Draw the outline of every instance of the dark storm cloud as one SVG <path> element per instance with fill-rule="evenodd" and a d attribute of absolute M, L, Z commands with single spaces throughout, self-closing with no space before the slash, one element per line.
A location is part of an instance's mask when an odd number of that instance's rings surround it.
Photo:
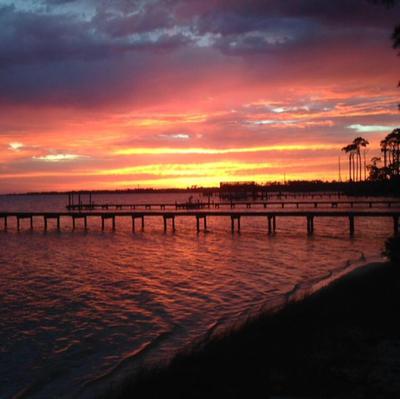
<path fill-rule="evenodd" d="M 104 52 L 104 45 L 88 33 L 88 25 L 69 15 L 58 16 L 39 14 L 32 12 L 17 12 L 13 6 L 0 8 L 0 67 L 6 67 L 10 65 L 38 62 L 48 62 L 82 57 L 87 58 L 97 57 Z"/>
<path fill-rule="evenodd" d="M 126 52 L 141 49 L 169 48 L 177 46 L 184 42 L 185 38 L 177 32 L 176 34 L 168 34 L 161 32 L 144 34 L 125 40 L 114 39 L 107 35 L 108 32 L 101 29 L 96 29 L 96 21 L 85 21 L 72 14 L 47 14 L 22 11 L 18 11 L 12 6 L 0 8 L 0 67 L 16 64 L 44 63 L 56 61 L 87 60 L 118 56 Z"/>
<path fill-rule="evenodd" d="M 111 37 L 115 38 L 124 37 L 137 33 L 149 32 L 161 29 L 174 27 L 175 23 L 174 17 L 170 10 L 161 3 L 154 3 L 140 7 L 138 6 L 135 12 L 122 12 L 116 13 L 116 9 L 111 10 L 105 7 L 99 9 L 92 21 L 97 30 L 105 33 Z"/>
<path fill-rule="evenodd" d="M 245 63 L 247 54 L 259 54 L 264 57 L 278 53 L 284 57 L 291 52 L 304 53 L 307 57 L 307 50 L 318 49 L 353 41 L 355 46 L 388 36 L 398 16 L 398 9 L 388 11 L 385 7 L 372 5 L 363 0 L 343 0 L 331 1 L 309 0 L 217 0 L 211 1 L 189 0 L 118 0 L 111 1 L 77 0 L 43 0 L 36 3 L 42 6 L 22 9 L 15 6 L 0 6 L 0 101 L 30 101 L 34 98 L 52 102 L 76 101 L 92 97 L 94 102 L 115 96 L 116 89 L 124 85 L 124 80 L 129 78 L 129 89 L 136 88 L 135 80 L 141 83 L 149 74 L 149 70 L 160 69 L 154 65 L 163 61 L 163 53 L 167 60 L 178 51 L 192 53 L 206 46 L 224 55 L 243 57 Z M 197 57 L 193 57 L 192 65 L 190 57 L 181 68 L 192 68 L 201 75 Z M 180 66 L 175 64 L 175 74 L 181 73 Z M 171 74 L 171 70 L 165 69 L 166 75 Z"/>
<path fill-rule="evenodd" d="M 43 3 L 47 5 L 60 5 L 72 3 L 76 2 L 78 0 L 43 0 Z"/>
<path fill-rule="evenodd" d="M 149 58 L 159 57 L 159 52 L 169 52 L 174 48 L 182 46 L 188 39 L 178 31 L 170 33 L 164 31 L 152 32 L 141 32 L 126 38 L 113 37 L 107 29 L 97 26 L 99 15 L 105 15 L 101 9 L 92 20 L 81 19 L 78 13 L 49 13 L 33 10 L 19 10 L 14 6 L 5 6 L 0 8 L 0 102 L 23 103 L 44 103 L 80 105 L 108 102 L 116 92 L 123 91 L 123 87 L 127 88 L 124 78 L 130 74 L 129 90 L 135 90 L 135 79 L 140 85 L 152 62 Z M 47 1 L 46 5 L 56 2 Z"/>
<path fill-rule="evenodd" d="M 279 49 L 284 51 L 291 48 L 295 45 L 305 48 L 313 46 L 329 46 L 332 41 L 341 40 L 348 41 L 353 40 L 355 45 L 360 41 L 366 42 L 388 36 L 390 31 L 400 16 L 398 9 L 388 10 L 384 7 L 374 5 L 362 0 L 341 0 L 331 1 L 309 0 L 256 0 L 249 2 L 220 0 L 214 8 L 206 11 L 198 20 L 196 27 L 201 34 L 212 32 L 219 35 L 216 45 L 223 50 L 231 53 L 262 52 Z"/>
<path fill-rule="evenodd" d="M 239 0 L 222 0 L 217 2 L 217 6 L 206 14 L 210 19 L 217 18 L 226 13 L 231 13 L 242 19 L 241 25 L 236 20 L 236 26 L 240 27 L 243 32 L 243 21 L 247 20 L 248 29 L 251 29 L 250 21 L 259 21 L 265 18 L 273 17 L 286 18 L 303 18 L 317 21 L 328 26 L 337 25 L 341 26 L 350 21 L 352 25 L 380 26 L 385 25 L 390 18 L 390 13 L 395 19 L 396 9 L 388 10 L 384 7 L 372 4 L 366 0 L 330 0 L 326 1 L 316 0 L 255 0 L 247 2 Z"/>

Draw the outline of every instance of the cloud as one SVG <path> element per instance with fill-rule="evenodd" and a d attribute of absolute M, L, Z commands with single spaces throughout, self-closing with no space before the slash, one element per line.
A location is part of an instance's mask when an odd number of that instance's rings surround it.
<path fill-rule="evenodd" d="M 173 139 L 182 140 L 186 140 L 190 139 L 191 136 L 189 134 L 183 133 L 177 133 L 175 134 L 161 134 L 158 136 L 162 138 Z"/>
<path fill-rule="evenodd" d="M 378 132 L 385 132 L 389 133 L 397 127 L 393 126 L 387 126 L 371 125 L 353 124 L 348 126 L 349 129 L 356 130 L 356 131 L 361 133 Z"/>
<path fill-rule="evenodd" d="M 400 16 L 398 8 L 377 7 L 361 0 L 342 0 L 326 2 L 318 0 L 216 0 L 210 1 L 188 0 L 2 0 L 0 9 L 0 171 L 28 177 L 29 173 L 49 173 L 56 180 L 62 170 L 72 172 L 86 183 L 83 173 L 117 169 L 148 165 L 203 162 L 279 162 L 290 167 L 296 160 L 297 174 L 321 152 L 326 158 L 318 161 L 320 165 L 336 164 L 337 151 L 357 133 L 369 131 L 370 151 L 384 133 L 398 122 L 396 83 L 398 79 L 398 58 L 390 46 L 390 32 Z M 162 179 L 150 173 L 147 182 Z M 107 185 L 115 184 L 108 176 Z M 106 180 L 92 180 L 99 185 Z M 8 187 L 15 187 L 10 179 Z"/>
<path fill-rule="evenodd" d="M 280 107 L 272 108 L 272 112 L 280 114 L 282 113 L 295 112 L 301 111 L 305 111 L 309 112 L 310 111 L 310 107 L 308 106 L 302 106 L 298 107 L 296 106 L 286 107 L 282 106 Z"/>
<path fill-rule="evenodd" d="M 32 159 L 40 161 L 51 162 L 55 162 L 72 161 L 80 159 L 85 158 L 85 156 L 74 154 L 48 154 L 50 155 L 37 156 L 33 156 Z"/>
<path fill-rule="evenodd" d="M 303 63 L 318 57 L 320 68 L 313 73 L 329 76 L 330 70 L 339 66 L 332 63 L 330 53 L 338 48 L 369 46 L 379 40 L 383 43 L 390 34 L 394 12 L 356 0 L 333 2 L 308 0 L 270 1 L 218 0 L 211 2 L 200 2 L 192 0 L 110 1 L 101 2 L 93 1 L 44 0 L 40 2 L 15 2 L 7 6 L 0 6 L 0 102 L 5 103 L 49 103 L 81 107 L 116 102 L 119 97 L 122 103 L 150 90 L 162 91 L 165 85 L 152 85 L 154 78 L 169 86 L 177 86 L 178 77 L 191 72 L 193 85 L 195 81 L 207 77 L 213 67 L 216 73 L 232 62 L 231 56 L 239 57 L 248 74 L 257 73 L 260 79 L 270 76 L 297 76 L 301 73 Z M 252 56 L 264 57 L 255 64 Z M 190 84 L 184 84 L 181 89 L 185 91 Z M 264 71 L 260 72 L 258 65 L 264 65 Z M 297 65 L 290 61 L 295 56 Z M 161 77 L 155 78 L 157 72 Z"/>
<path fill-rule="evenodd" d="M 25 146 L 22 143 L 18 142 L 10 142 L 8 148 L 12 151 L 19 151 Z"/>
<path fill-rule="evenodd" d="M 168 30 L 157 27 L 153 29 L 139 29 L 135 28 L 125 34 L 111 31 L 96 20 L 102 17 L 97 15 L 90 22 L 80 18 L 78 14 L 67 13 L 63 14 L 55 14 L 31 11 L 20 11 L 11 6 L 0 7 L 0 36 L 2 40 L 0 44 L 0 67 L 4 67 L 16 65 L 42 64 L 75 60 L 84 62 L 93 61 L 122 56 L 124 53 L 136 50 L 173 48 L 184 43 L 188 39 L 178 30 Z M 123 30 L 121 21 L 115 24 Z"/>

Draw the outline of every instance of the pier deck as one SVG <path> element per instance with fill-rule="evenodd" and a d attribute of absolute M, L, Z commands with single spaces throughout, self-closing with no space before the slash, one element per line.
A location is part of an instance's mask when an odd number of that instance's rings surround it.
<path fill-rule="evenodd" d="M 163 210 L 170 209 L 213 209 L 228 208 L 232 209 L 241 208 L 251 209 L 256 208 L 260 208 L 265 209 L 273 207 L 282 208 L 294 208 L 298 209 L 311 207 L 314 208 L 400 208 L 400 201 L 392 200 L 348 200 L 318 201 L 315 200 L 311 201 L 242 201 L 218 202 L 168 203 L 84 203 L 74 204 L 70 203 L 65 207 L 69 210 L 131 210 L 142 209 L 146 210 L 157 209 Z"/>
<path fill-rule="evenodd" d="M 392 218 L 394 235 L 399 233 L 399 226 L 400 210 L 341 210 L 337 209 L 327 210 L 302 210 L 298 209 L 276 210 L 251 210 L 247 209 L 237 210 L 209 210 L 198 209 L 194 210 L 173 210 L 120 211 L 52 212 L 0 212 L 0 227 L 3 221 L 3 230 L 6 231 L 8 227 L 8 221 L 13 218 L 16 222 L 17 230 L 20 230 L 22 220 L 28 220 L 32 230 L 34 226 L 33 220 L 40 217 L 43 221 L 43 228 L 47 232 L 49 220 L 56 220 L 57 230 L 61 230 L 61 220 L 69 219 L 72 224 L 72 228 L 75 229 L 75 221 L 83 218 L 85 231 L 88 229 L 88 218 L 100 218 L 103 231 L 107 219 L 111 219 L 113 231 L 116 229 L 116 218 L 130 218 L 132 222 L 132 230 L 135 231 L 135 223 L 138 219 L 141 223 L 141 228 L 143 231 L 145 224 L 145 218 L 154 217 L 162 217 L 164 225 L 164 231 L 167 231 L 168 220 L 171 221 L 172 230 L 175 231 L 175 218 L 181 217 L 194 218 L 196 222 L 196 231 L 200 232 L 200 221 L 203 221 L 204 230 L 207 230 L 207 218 L 214 217 L 224 217 L 231 220 L 231 231 L 240 231 L 240 224 L 241 218 L 248 217 L 263 217 L 267 219 L 268 233 L 270 234 L 276 232 L 277 218 L 305 218 L 307 223 L 307 233 L 311 235 L 314 231 L 314 219 L 330 217 L 348 219 L 350 235 L 353 235 L 355 231 L 355 218 Z"/>

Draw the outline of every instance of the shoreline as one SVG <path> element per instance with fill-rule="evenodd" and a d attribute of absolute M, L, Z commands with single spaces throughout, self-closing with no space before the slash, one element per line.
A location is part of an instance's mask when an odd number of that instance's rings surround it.
<path fill-rule="evenodd" d="M 212 336 L 209 342 L 177 355 L 168 366 L 144 370 L 135 379 L 104 393 L 100 398 L 158 398 L 169 394 L 178 398 L 223 397 L 277 397 L 281 396 L 342 398 L 366 397 L 373 392 L 372 398 L 395 397 L 400 391 L 400 328 L 396 327 L 396 318 L 400 303 L 396 294 L 400 292 L 400 265 L 373 262 L 358 266 L 343 275 L 334 276 L 334 281 L 306 297 L 292 301 L 281 309 L 249 319 L 246 323 L 223 334 Z"/>
<path fill-rule="evenodd" d="M 110 387 L 114 387 L 117 391 L 119 386 L 124 386 L 126 381 L 133 380 L 145 370 L 162 369 L 167 369 L 170 362 L 177 357 L 189 355 L 207 346 L 208 343 L 245 328 L 248 324 L 262 317 L 270 317 L 282 311 L 287 307 L 302 301 L 310 296 L 327 287 L 348 274 L 362 268 L 367 268 L 376 264 L 381 264 L 387 261 L 380 256 L 372 256 L 365 259 L 363 256 L 358 259 L 349 260 L 323 276 L 316 278 L 307 282 L 298 283 L 288 292 L 273 299 L 257 305 L 255 309 L 250 310 L 237 319 L 232 321 L 229 325 L 219 323 L 215 323 L 207 333 L 200 335 L 194 340 L 167 358 L 160 359 L 158 363 L 148 362 L 142 357 L 158 348 L 152 341 L 134 351 L 135 354 L 124 360 L 114 369 L 108 374 L 91 381 L 80 390 L 79 398 L 85 398 L 102 397 L 101 392 L 110 392 Z M 110 395 L 114 398 L 114 393 Z M 104 397 L 109 397 L 108 394 Z"/>

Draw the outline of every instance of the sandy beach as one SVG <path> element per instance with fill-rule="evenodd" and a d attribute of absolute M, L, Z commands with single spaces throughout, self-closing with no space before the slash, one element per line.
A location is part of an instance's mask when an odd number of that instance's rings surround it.
<path fill-rule="evenodd" d="M 356 270 L 302 301 L 292 304 L 278 313 L 259 317 L 238 330 L 214 339 L 203 347 L 175 358 L 168 367 L 157 370 L 145 371 L 134 381 L 128 382 L 121 392 L 110 394 L 106 397 L 131 398 L 158 398 L 170 396 L 176 398 L 355 398 L 398 398 L 400 393 L 400 328 L 397 322 L 400 299 L 400 266 L 387 263 L 374 263 Z"/>

